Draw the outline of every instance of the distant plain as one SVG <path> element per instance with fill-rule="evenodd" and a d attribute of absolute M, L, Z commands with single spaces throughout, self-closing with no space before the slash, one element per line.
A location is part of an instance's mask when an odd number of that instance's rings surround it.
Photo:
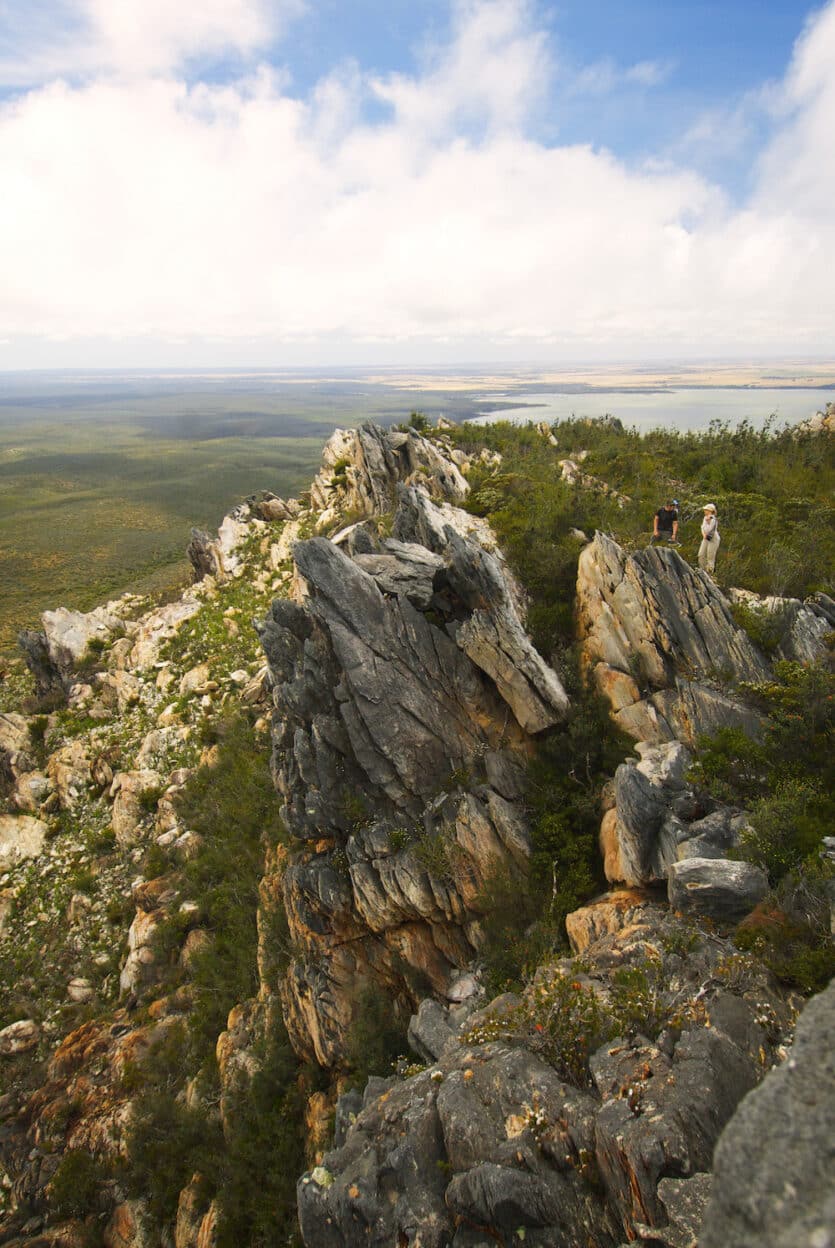
<path fill-rule="evenodd" d="M 288 498 L 303 492 L 318 468 L 322 445 L 335 427 L 354 426 L 369 417 L 386 426 L 405 420 L 413 409 L 462 421 L 490 412 L 549 421 L 571 408 L 618 412 L 619 401 L 624 422 L 644 428 L 648 420 L 673 426 L 682 418 L 686 389 L 689 426 L 707 425 L 712 416 L 730 410 L 759 419 L 775 408 L 773 390 L 786 388 L 776 405 L 785 417 L 797 418 L 835 395 L 835 368 L 819 365 L 771 366 L 767 369 L 715 366 L 710 369 L 603 369 L 556 373 L 536 369 L 415 371 L 125 373 L 0 373 L 0 653 L 13 652 L 19 629 L 36 625 L 41 611 L 61 605 L 84 610 L 128 589 L 147 593 L 187 582 L 189 569 L 184 554 L 192 526 L 213 530 L 234 503 L 263 488 Z M 751 400 L 740 403 L 740 387 Z M 768 389 L 760 397 L 750 387 Z"/>

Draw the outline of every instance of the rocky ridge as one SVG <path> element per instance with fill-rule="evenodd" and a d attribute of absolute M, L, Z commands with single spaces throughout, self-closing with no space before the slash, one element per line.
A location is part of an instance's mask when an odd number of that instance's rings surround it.
<path fill-rule="evenodd" d="M 177 913 L 183 966 L 203 939 L 199 900 L 179 892 L 175 865 L 194 851 L 194 834 L 177 820 L 176 795 L 198 763 L 212 761 L 200 727 L 224 707 L 249 704 L 268 748 L 290 846 L 268 854 L 261 889 L 258 999 L 237 1006 L 218 1042 L 221 1121 L 258 1072 L 257 1048 L 280 1005 L 297 1052 L 337 1071 L 365 984 L 383 985 L 429 1069 L 369 1087 L 338 1102 L 335 1148 L 302 1179 L 298 1193 L 302 1230 L 307 1244 L 508 1242 L 617 1244 L 625 1237 L 673 1247 L 691 1243 L 707 1197 L 712 1148 L 739 1097 L 782 1055 L 795 1009 L 755 963 L 692 922 L 701 915 L 736 920 L 763 894 L 761 879 L 736 879 L 727 855 L 744 824 L 744 812 L 704 803 L 687 783 L 688 750 L 697 734 L 728 722 L 757 730 L 757 719 L 727 684 L 766 676 L 770 665 L 735 624 L 725 596 L 670 550 L 629 556 L 600 533 L 582 555 L 577 606 L 587 666 L 640 755 L 615 775 L 601 834 L 608 879 L 632 885 L 569 917 L 574 956 L 544 969 L 522 999 L 486 1003 L 469 968 L 480 946 L 484 887 L 495 873 L 521 878 L 530 848 L 521 774 L 535 737 L 570 711 L 560 680 L 524 634 L 524 598 L 485 524 L 464 512 L 467 459 L 442 438 L 366 427 L 331 438 L 308 500 L 252 499 L 226 519 L 217 540 L 193 534 L 192 561 L 200 581 L 178 601 L 153 610 L 128 597 L 87 618 L 56 612 L 23 641 L 41 696 L 66 696 L 68 710 L 0 717 L 0 767 L 7 803 L 0 917 L 0 954 L 11 950 L 26 923 L 25 1001 L 61 1002 L 0 1031 L 7 1071 L 37 1055 L 48 1059 L 41 1087 L 0 1097 L 0 1153 L 6 1173 L 6 1243 L 82 1243 L 83 1227 L 49 1218 L 50 1186 L 66 1149 L 119 1159 L 132 1099 L 123 1077 L 188 1009 L 188 990 L 160 996 L 156 928 Z M 115 1247 L 159 1243 L 145 1209 L 113 1182 L 104 1242 Z M 193 1183 L 181 1192 L 176 1248 L 209 1248 L 218 1218 Z M 270 944 L 278 911 L 286 911 L 292 955 L 288 971 L 276 964 Z M 45 979 L 43 932 L 66 922 L 72 935 Z M 137 874 L 151 845 L 165 852 L 169 871 L 156 877 Z M 132 916 L 125 947 L 114 948 L 114 933 Z M 684 919 L 658 903 L 663 885 Z M 581 1062 L 565 1051 L 564 1036 L 573 1037 Z"/>
<path fill-rule="evenodd" d="M 446 1009 L 424 1003 L 412 1025 L 413 1046 L 423 1051 L 427 1066 L 406 1079 L 371 1080 L 363 1095 L 352 1093 L 337 1106 L 335 1147 L 299 1183 L 299 1214 L 304 1240 L 309 1245 L 388 1245 L 399 1242 L 459 1248 L 493 1242 L 546 1247 L 592 1243 L 613 1248 L 625 1238 L 678 1248 L 691 1243 L 709 1192 L 713 1148 L 737 1103 L 779 1056 L 793 1010 L 750 959 L 741 958 L 730 943 L 678 919 L 647 894 L 621 894 L 574 917 L 574 942 L 582 954 L 542 967 L 524 995 Z M 578 943 L 579 932 L 591 935 L 602 919 L 603 933 Z"/>

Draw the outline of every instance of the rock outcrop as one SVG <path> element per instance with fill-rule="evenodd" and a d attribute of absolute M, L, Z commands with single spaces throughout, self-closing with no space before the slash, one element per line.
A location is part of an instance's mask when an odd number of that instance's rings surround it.
<path fill-rule="evenodd" d="M 366 517 L 383 514 L 394 509 L 396 485 L 419 483 L 436 498 L 459 503 L 466 497 L 469 487 L 458 466 L 441 445 L 423 437 L 414 430 L 385 430 L 368 422 L 358 429 L 336 430 L 323 450 L 323 466 L 310 488 L 311 505 L 319 514 L 319 525 L 324 528 L 346 512 Z"/>
<path fill-rule="evenodd" d="M 733 946 L 684 925 L 646 898 L 610 912 L 611 928 L 585 947 L 581 967 L 567 959 L 537 978 L 522 999 L 502 998 L 465 1019 L 432 1003 L 430 1028 L 423 1005 L 412 1027 L 433 1042 L 421 1045 L 428 1069 L 403 1079 L 370 1080 L 360 1106 L 351 1098 L 351 1116 L 338 1109 L 336 1146 L 298 1184 L 299 1215 L 305 1244 L 321 1248 L 404 1243 L 462 1248 L 489 1242 L 523 1242 L 545 1248 L 591 1243 L 607 1248 L 637 1239 L 677 1248 L 689 1242 L 707 1196 L 713 1147 L 738 1102 L 781 1052 L 780 1039 L 791 1018 L 790 1009 L 753 964 L 732 983 L 723 971 Z M 626 1030 L 597 1043 L 609 1010 Z"/>
<path fill-rule="evenodd" d="M 735 683 L 767 680 L 770 666 L 732 617 L 729 602 L 705 573 L 693 568 L 674 550 L 655 547 L 629 555 L 610 538 L 600 533 L 580 554 L 577 589 L 577 615 L 585 666 L 600 692 L 609 699 L 615 723 L 638 741 L 659 742 L 676 739 L 692 745 L 700 734 L 711 734 L 723 726 L 739 727 L 755 735 L 759 729 L 758 715 L 726 690 Z"/>
<path fill-rule="evenodd" d="M 407 1014 L 414 997 L 407 976 L 419 969 L 439 993 L 479 945 L 480 893 L 495 872 L 520 872 L 528 856 L 528 838 L 517 765 L 529 750 L 530 736 L 564 718 L 569 703 L 558 677 L 535 650 L 523 629 L 522 594 L 498 554 L 480 541 L 487 527 L 434 496 L 458 497 L 462 491 L 457 468 L 417 434 L 388 434 L 367 426 L 357 433 L 334 435 L 324 458 L 340 464 L 356 495 L 348 499 L 369 510 L 398 504 L 390 540 L 365 527 L 336 543 L 319 536 L 293 547 L 297 582 L 295 601 L 277 600 L 258 630 L 269 662 L 274 702 L 274 772 L 286 828 L 309 847 L 284 872 L 283 891 L 292 937 L 305 956 L 296 958 L 282 988 L 291 1035 L 298 1050 L 328 1066 L 339 1060 L 363 983 L 383 983 Z"/>
<path fill-rule="evenodd" d="M 816 436 L 822 434 L 835 434 L 835 403 L 827 403 L 823 410 L 817 412 L 811 417 L 795 426 L 795 436 L 804 434 Z"/>
<path fill-rule="evenodd" d="M 700 1248 L 750 1248 L 822 1248 L 835 1242 L 835 1143 L 831 1126 L 835 1120 L 835 1054 L 831 1043 L 835 1021 L 835 983 L 808 1004 L 797 1025 L 796 1037 L 785 1062 L 767 1076 L 762 1085 L 745 1098 L 719 1140 L 714 1159 L 715 1177 L 699 1240 Z"/>
<path fill-rule="evenodd" d="M 492 885 L 521 886 L 530 850 L 523 770 L 538 737 L 571 713 L 562 683 L 525 634 L 525 600 L 486 522 L 464 511 L 466 456 L 445 436 L 367 426 L 333 437 L 308 499 L 255 494 L 226 518 L 216 539 L 197 533 L 190 553 L 198 582 L 162 608 L 128 595 L 95 613 L 46 612 L 43 631 L 23 639 L 44 712 L 0 715 L 0 964 L 9 985 L 0 1041 L 0 1241 L 14 1248 L 65 1248 L 100 1239 L 111 1248 L 213 1248 L 222 1222 L 224 1194 L 188 1160 L 162 1215 L 122 1187 L 141 1086 L 162 1078 L 176 1129 L 181 1112 L 238 1165 L 260 1137 L 259 1097 L 305 1120 L 311 1159 L 298 1193 L 306 1244 L 478 1248 L 489 1242 L 552 1248 L 646 1242 L 657 1248 L 691 1248 L 710 1192 L 713 1147 L 738 1102 L 783 1055 L 793 1004 L 753 957 L 740 956 L 723 933 L 764 894 L 764 873 L 728 858 L 745 826 L 745 812 L 708 799 L 688 779 L 696 735 L 730 722 L 756 734 L 760 723 L 726 682 L 764 679 L 770 669 L 714 585 L 667 549 L 629 556 L 599 533 L 581 558 L 579 614 L 587 667 L 637 748 L 604 789 L 602 843 L 607 875 L 616 888 L 567 918 L 573 957 L 543 963 L 526 989 L 487 1004 L 478 960 Z M 198 881 L 219 867 L 211 827 L 178 800 L 199 766 L 198 786 L 229 764 L 218 717 L 241 712 L 264 761 L 270 747 L 275 797 L 288 835 L 267 846 L 269 817 L 246 844 L 246 888 L 231 879 L 218 912 Z M 424 1063 L 335 1099 L 371 993 Z M 248 975 L 238 1004 L 215 1020 L 218 915 L 243 904 L 246 959 L 257 960 L 257 990 Z M 755 1189 L 774 1207 L 775 1244 L 817 1248 L 828 1217 L 824 1168 L 802 1160 L 810 1221 L 785 1220 L 773 1174 Z M 820 594 L 809 604 L 776 604 L 788 624 L 777 656 L 800 658 L 824 642 L 835 604 Z M 53 1202 L 58 1179 L 91 1162 L 85 1214 L 77 1217 Z M 298 1054 L 329 1069 L 328 1091 L 294 1075 L 283 1022 Z M 777 1109 L 807 1153 L 803 1125 L 780 1100 Z M 736 1199 L 716 1186 L 714 1226 Z M 203 1056 L 185 1071 L 199 1030 Z M 761 1227 L 747 1206 L 738 1225 Z M 254 1135 L 235 1137 L 251 1113 Z M 832 1072 L 818 1060 L 820 1090 Z M 601 487 L 576 469 L 577 485 Z"/>

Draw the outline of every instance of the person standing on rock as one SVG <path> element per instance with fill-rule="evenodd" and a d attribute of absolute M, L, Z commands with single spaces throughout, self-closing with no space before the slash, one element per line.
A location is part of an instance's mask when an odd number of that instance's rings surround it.
<path fill-rule="evenodd" d="M 698 554 L 698 563 L 700 568 L 705 571 L 712 577 L 715 570 L 716 557 L 720 540 L 718 529 L 717 510 L 713 503 L 708 503 L 703 508 L 704 516 L 701 526 L 702 540 Z"/>
<path fill-rule="evenodd" d="M 678 512 L 678 500 L 669 498 L 655 514 L 651 544 L 666 540 L 669 544 L 678 545 L 677 537 L 679 521 Z"/>

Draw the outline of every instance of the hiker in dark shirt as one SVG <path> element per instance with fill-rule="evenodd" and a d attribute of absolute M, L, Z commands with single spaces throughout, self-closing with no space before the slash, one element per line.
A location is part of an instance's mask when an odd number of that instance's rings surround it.
<path fill-rule="evenodd" d="M 678 544 L 677 536 L 679 519 L 678 514 L 678 500 L 669 498 L 655 514 L 651 545 L 663 540 L 674 545 Z"/>

